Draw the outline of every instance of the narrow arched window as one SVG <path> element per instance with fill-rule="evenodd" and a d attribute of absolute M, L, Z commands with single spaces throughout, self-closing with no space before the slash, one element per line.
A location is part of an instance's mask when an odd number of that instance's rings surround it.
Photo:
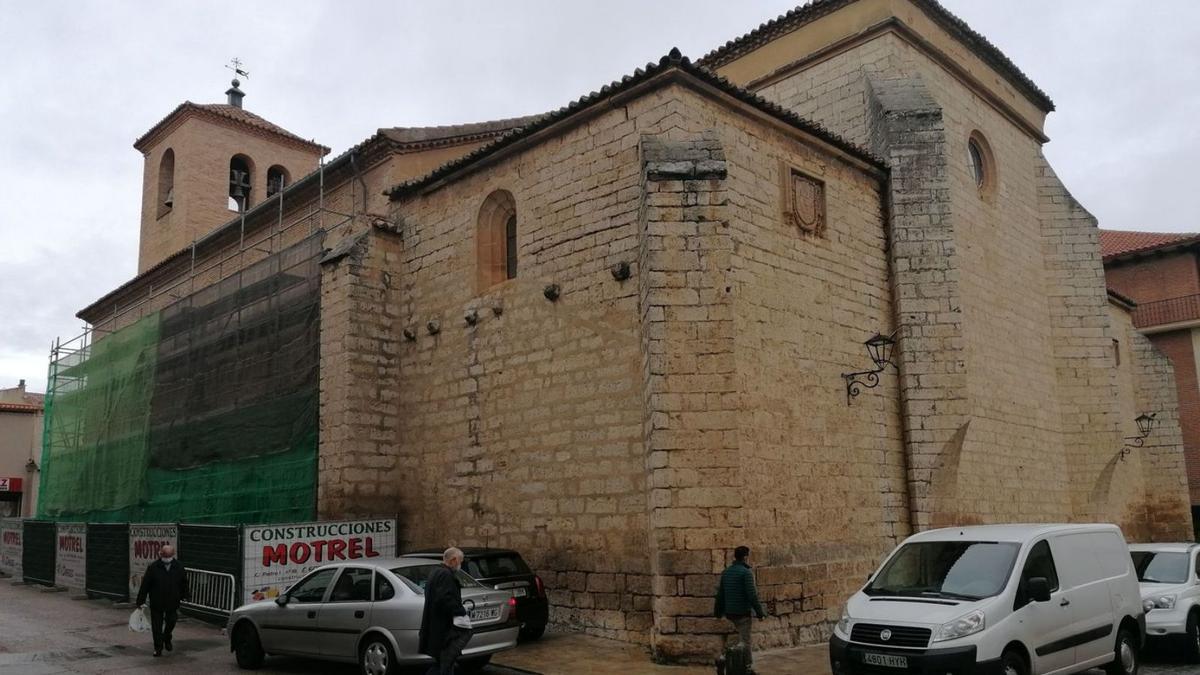
<path fill-rule="evenodd" d="M 174 157 L 173 149 L 168 148 L 164 153 L 160 161 L 157 185 L 157 217 L 160 218 L 170 212 L 173 208 L 174 197 L 173 192 Z"/>
<path fill-rule="evenodd" d="M 505 190 L 496 190 L 485 199 L 478 216 L 476 240 L 477 262 L 477 287 L 480 292 L 506 280 L 516 278 L 518 266 L 517 212 L 512 194 Z"/>
<path fill-rule="evenodd" d="M 989 144 L 980 132 L 974 130 L 968 138 L 967 151 L 968 168 L 970 175 L 982 197 L 989 198 L 993 195 L 997 184 L 996 165 Z"/>
<path fill-rule="evenodd" d="M 290 177 L 286 169 L 279 165 L 273 165 L 268 169 L 267 176 L 267 188 L 266 197 L 269 198 L 282 191 L 290 182 Z"/>
<path fill-rule="evenodd" d="M 252 203 L 251 196 L 251 187 L 253 183 L 253 163 L 248 157 L 239 154 L 231 158 L 229 166 L 228 192 L 229 198 L 228 205 L 230 210 L 241 212 L 246 211 Z"/>
<path fill-rule="evenodd" d="M 517 221 L 515 213 L 507 220 L 505 231 L 505 242 L 506 278 L 511 279 L 515 278 L 517 273 Z"/>

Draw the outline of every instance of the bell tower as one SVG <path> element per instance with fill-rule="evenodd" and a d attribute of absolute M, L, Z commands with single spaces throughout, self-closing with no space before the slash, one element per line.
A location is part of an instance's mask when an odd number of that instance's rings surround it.
<path fill-rule="evenodd" d="M 145 157 L 138 267 L 139 274 L 242 214 L 275 197 L 290 183 L 317 169 L 320 158 L 330 151 L 327 147 L 294 134 L 245 109 L 240 80 L 235 78 L 226 92 L 226 103 L 198 104 L 186 100 L 133 144 Z"/>

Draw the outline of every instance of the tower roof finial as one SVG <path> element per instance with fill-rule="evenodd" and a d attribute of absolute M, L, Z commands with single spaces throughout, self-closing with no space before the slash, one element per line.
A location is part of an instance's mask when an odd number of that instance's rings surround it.
<path fill-rule="evenodd" d="M 242 101 L 245 95 L 239 88 L 241 83 L 237 76 L 240 76 L 249 79 L 250 73 L 242 68 L 242 62 L 235 56 L 225 68 L 235 71 L 235 78 L 231 81 L 232 87 L 225 92 L 228 98 L 228 104 L 240 108 L 242 107 Z"/>

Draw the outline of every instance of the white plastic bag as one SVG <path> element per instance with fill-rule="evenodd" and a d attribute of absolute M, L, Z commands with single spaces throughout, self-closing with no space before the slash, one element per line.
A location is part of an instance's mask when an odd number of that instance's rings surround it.
<path fill-rule="evenodd" d="M 469 615 L 453 616 L 453 625 L 458 628 L 468 630 L 472 628 L 471 622 Z"/>
<path fill-rule="evenodd" d="M 140 633 L 149 632 L 151 627 L 149 619 L 144 608 L 135 608 L 131 614 L 129 620 L 129 630 L 135 632 Z"/>

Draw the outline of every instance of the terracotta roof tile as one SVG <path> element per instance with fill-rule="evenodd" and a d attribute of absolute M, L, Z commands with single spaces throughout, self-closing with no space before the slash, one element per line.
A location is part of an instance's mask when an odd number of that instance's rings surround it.
<path fill-rule="evenodd" d="M 299 136 L 267 120 L 256 114 L 239 107 L 227 104 L 201 104 L 185 101 L 134 142 L 135 149 L 144 150 L 144 144 L 179 115 L 189 112 L 193 112 L 219 118 L 267 132 L 318 151 L 323 155 L 329 154 L 330 148 Z"/>
<path fill-rule="evenodd" d="M 1055 109 L 1053 101 L 1002 52 L 985 37 L 971 28 L 968 24 L 946 9 L 937 0 L 910 0 L 932 20 L 973 51 L 978 56 L 1001 73 L 1045 111 L 1049 112 Z M 759 47 L 782 35 L 789 33 L 807 24 L 846 6 L 858 0 L 812 0 L 806 4 L 798 7 L 776 18 L 708 53 L 697 63 L 714 70 Z"/>
<path fill-rule="evenodd" d="M 0 403 L 0 412 L 23 413 L 35 413 L 43 411 L 43 405 L 33 404 L 5 403 Z"/>
<path fill-rule="evenodd" d="M 709 70 L 694 64 L 675 47 L 656 63 L 650 63 L 618 81 L 613 82 L 576 100 L 561 108 L 533 118 L 531 122 L 500 135 L 491 142 L 459 158 L 449 161 L 423 176 L 398 184 L 384 193 L 394 199 L 427 186 L 504 148 L 539 131 L 625 91 L 671 69 L 677 69 L 719 90 L 823 141 L 877 168 L 886 169 L 886 162 L 860 147 L 826 129 L 818 123 L 804 118 L 733 83 Z"/>
<path fill-rule="evenodd" d="M 520 117 L 454 125 L 423 127 L 401 127 L 381 128 L 378 132 L 396 143 L 407 144 L 430 144 L 438 142 L 453 141 L 480 136 L 493 136 L 532 123 L 544 115 L 539 114 Z"/>
<path fill-rule="evenodd" d="M 1152 251 L 1164 247 L 1182 245 L 1192 243 L 1200 243 L 1200 233 L 1165 233 L 1134 231 L 1102 230 L 1100 232 L 1100 238 L 1102 257 L 1106 260 L 1127 255 Z"/>

